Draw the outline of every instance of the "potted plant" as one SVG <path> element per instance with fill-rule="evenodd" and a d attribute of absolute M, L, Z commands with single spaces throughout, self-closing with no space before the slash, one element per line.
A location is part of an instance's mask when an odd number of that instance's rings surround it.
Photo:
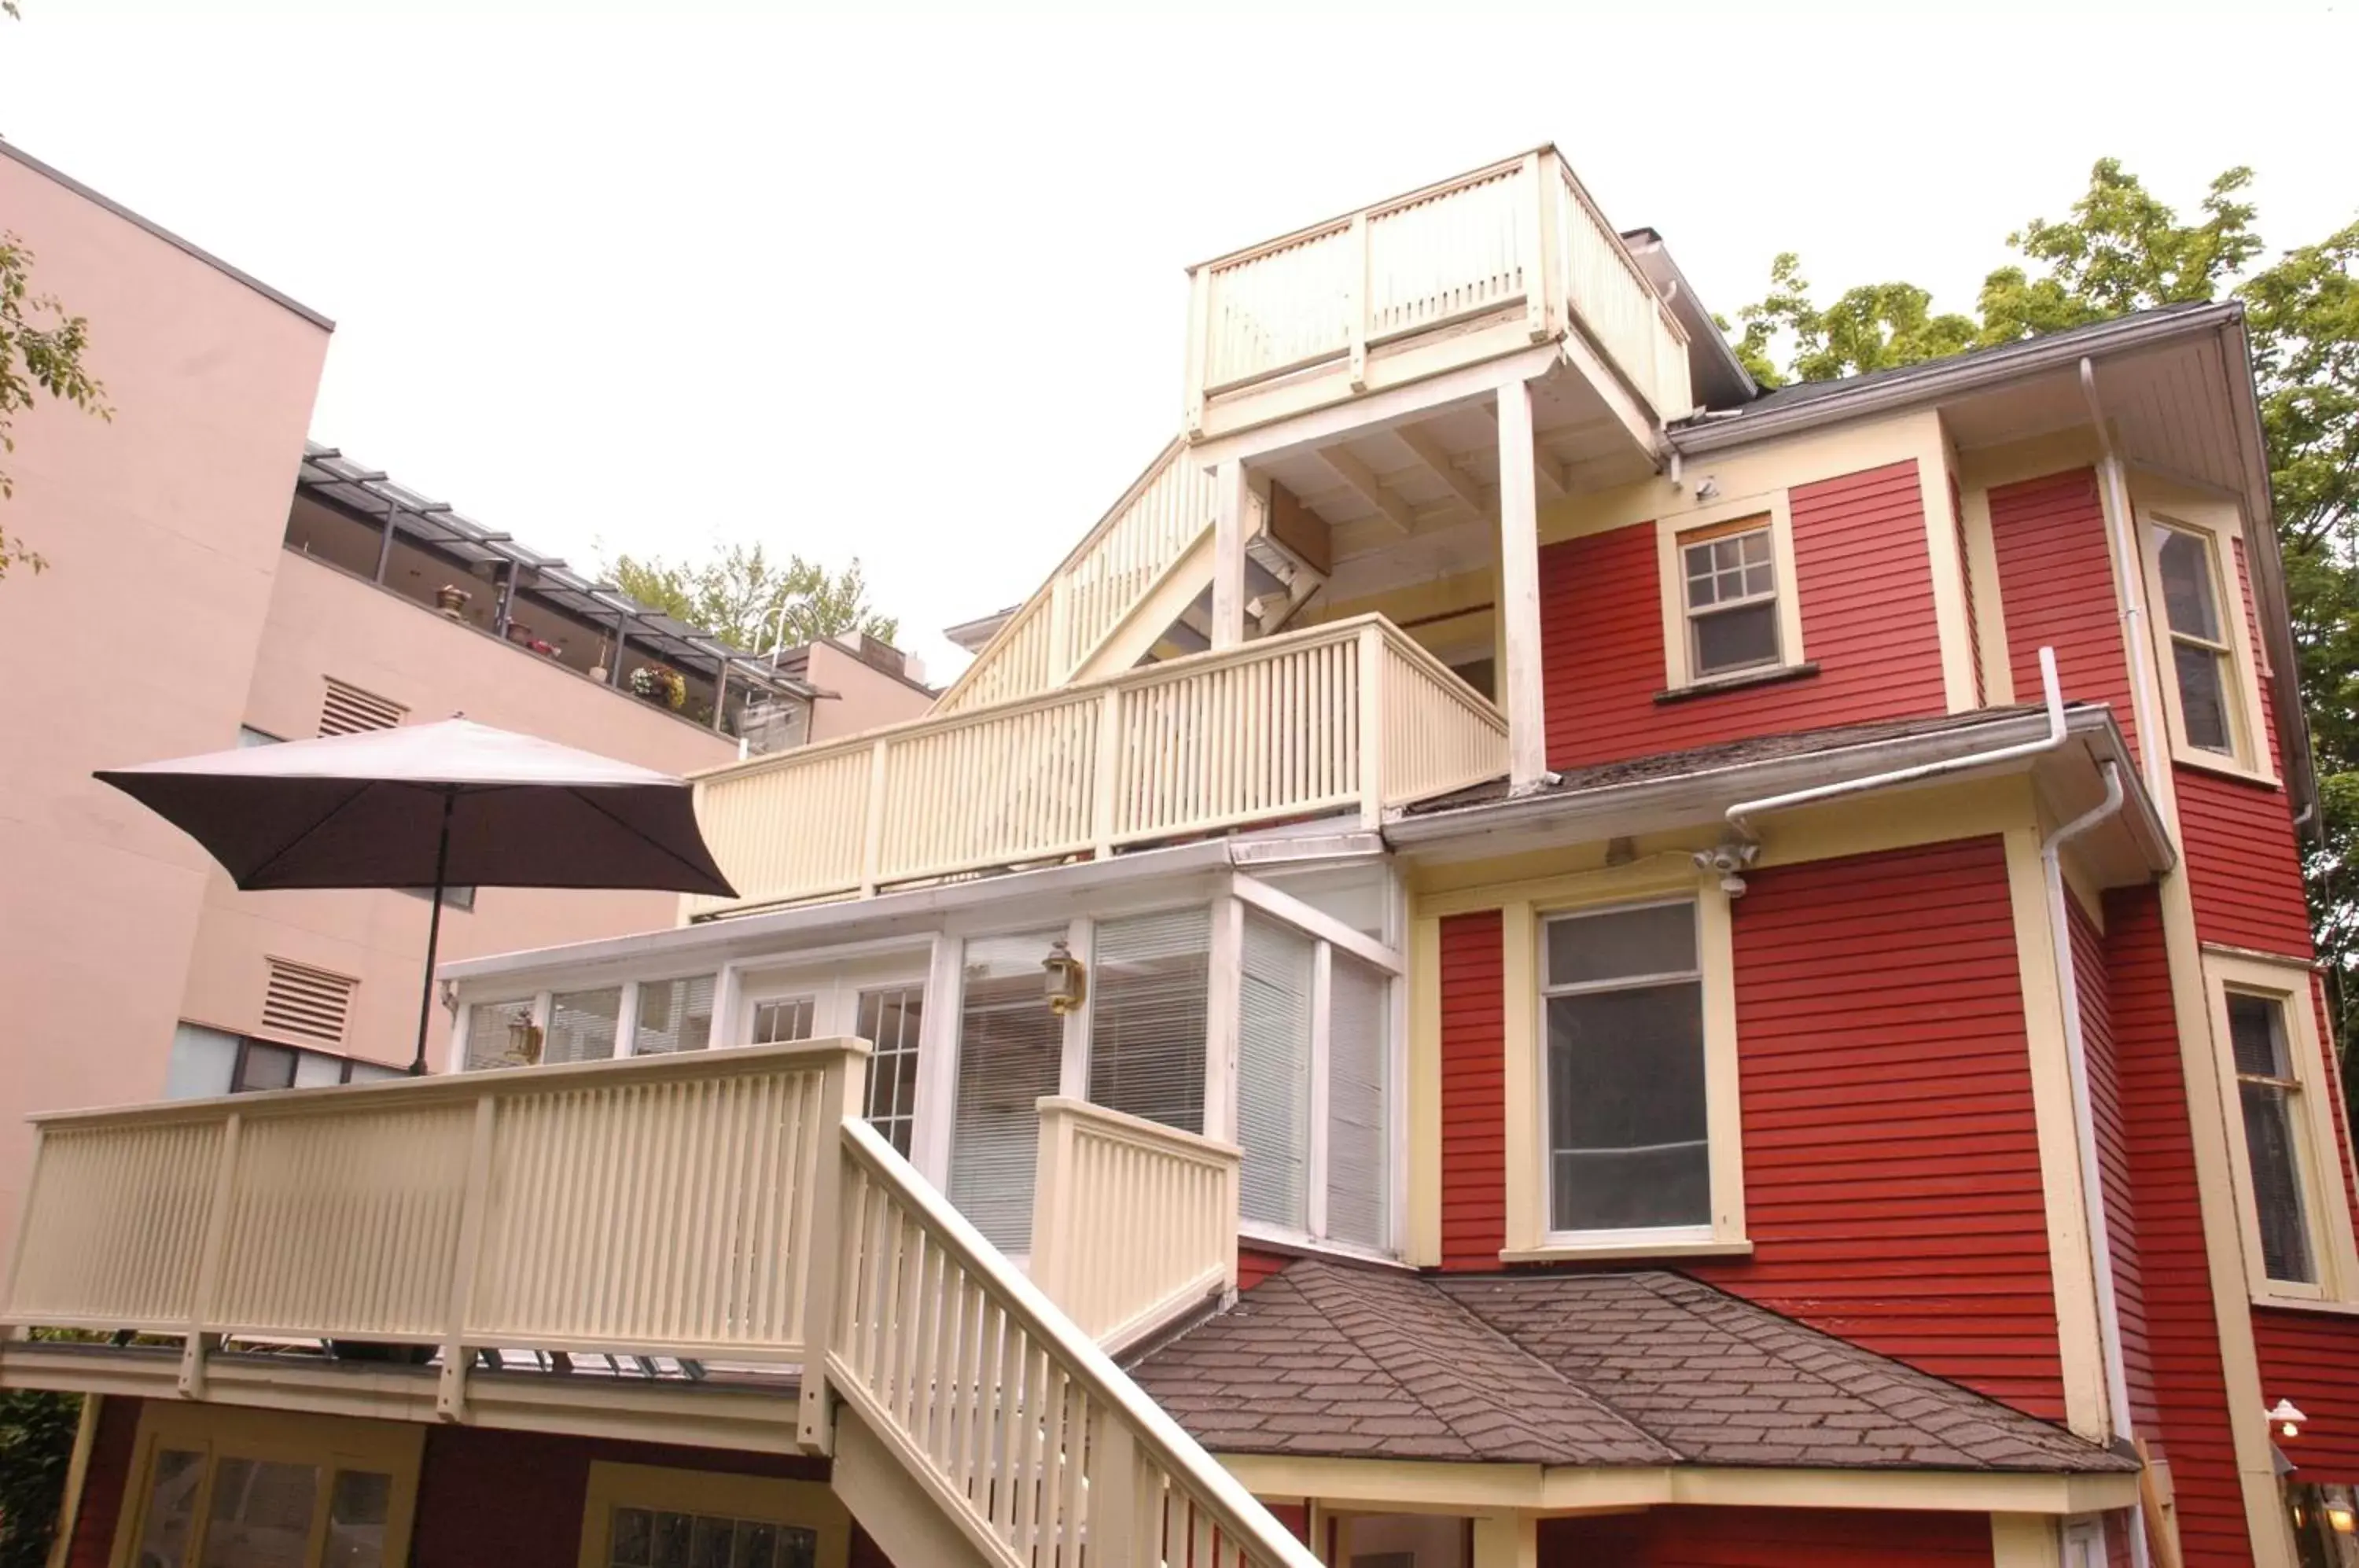
<path fill-rule="evenodd" d="M 442 615 L 454 620 L 463 619 L 464 608 L 472 596 L 469 592 L 451 583 L 445 583 L 435 592 L 437 607 Z"/>

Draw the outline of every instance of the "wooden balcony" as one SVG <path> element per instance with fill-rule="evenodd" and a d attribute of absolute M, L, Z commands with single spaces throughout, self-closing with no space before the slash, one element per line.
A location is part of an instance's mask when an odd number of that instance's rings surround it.
<path fill-rule="evenodd" d="M 1208 440 L 1476 364 L 1577 332 L 1661 424 L 1692 411 L 1685 334 L 1561 157 L 1549 147 L 1207 262 L 1193 268 L 1186 393 L 1189 438 Z"/>
<path fill-rule="evenodd" d="M 494 1350 L 686 1360 L 794 1374 L 800 1404 L 771 1396 L 768 1443 L 836 1454 L 839 1476 L 864 1454 L 883 1453 L 994 1563 L 1069 1562 L 1083 1541 L 1097 1563 L 1176 1562 L 1314 1568 L 1310 1556 L 1118 1369 L 1064 1305 L 1018 1272 L 858 1116 L 867 1046 L 831 1040 L 45 1116 L 1 1321 L 15 1326 L 129 1331 L 179 1339 L 179 1394 L 272 1403 L 285 1388 L 252 1386 L 240 1341 L 292 1339 L 426 1346 L 439 1365 L 401 1375 L 381 1356 L 300 1375 L 284 1348 L 269 1361 L 323 1410 L 418 1410 L 402 1382 L 433 1379 L 432 1420 L 472 1421 L 474 1352 Z M 1045 1101 L 1037 1248 L 1077 1304 L 1113 1336 L 1146 1332 L 1234 1285 L 1237 1151 L 1077 1103 Z M 0 1384 L 119 1388 L 124 1367 L 155 1366 L 153 1348 L 0 1346 Z M 660 1402 L 666 1391 L 618 1377 L 602 1386 L 612 1406 Z"/>
<path fill-rule="evenodd" d="M 1506 724 L 1496 709 L 1391 623 L 1367 615 L 1149 666 L 1000 704 L 941 715 L 718 770 L 698 779 L 698 807 L 708 842 L 742 898 L 687 899 L 690 919 L 799 900 L 872 894 L 882 887 L 1063 859 L 1327 812 L 1353 812 L 1372 826 L 1386 810 L 1503 774 L 1506 767 Z"/>

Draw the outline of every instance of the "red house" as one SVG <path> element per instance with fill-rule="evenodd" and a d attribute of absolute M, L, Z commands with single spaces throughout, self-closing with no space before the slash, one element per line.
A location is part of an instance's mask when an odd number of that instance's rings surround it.
<path fill-rule="evenodd" d="M 0 1383 L 90 1391 L 68 1512 L 71 1563 L 1294 1564 L 1298 1566 L 2359 1563 L 2359 1262 L 2349 1136 L 2303 903 L 2299 836 L 2315 803 L 2243 320 L 2236 305 L 2176 307 L 1894 372 L 1764 392 L 1738 367 L 1657 234 L 1611 227 L 1548 147 L 1194 267 L 1184 430 L 1023 606 L 969 626 L 978 659 L 929 717 L 705 775 L 700 810 L 741 898 L 690 901 L 670 931 L 450 965 L 456 1071 L 429 1079 L 50 1116 L 1 1316 L 87 1335 L 0 1345 Z"/>

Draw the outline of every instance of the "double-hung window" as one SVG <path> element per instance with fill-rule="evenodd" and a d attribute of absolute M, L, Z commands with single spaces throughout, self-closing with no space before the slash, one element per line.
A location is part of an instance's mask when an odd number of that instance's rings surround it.
<path fill-rule="evenodd" d="M 2249 1284 L 2256 1297 L 2359 1300 L 2359 1263 L 2337 1149 L 2340 1128 L 2327 1078 L 2334 1068 L 2316 1020 L 2309 966 L 2208 950 L 2204 963 L 2223 1094 L 2232 1097 L 2228 1112 L 2238 1197 L 2244 1218 Z"/>
<path fill-rule="evenodd" d="M 1778 666 L 1782 661 L 1778 575 L 1772 518 L 1756 516 L 1680 533 L 1677 540 L 1686 626 L 1689 681 L 1701 681 Z"/>
<path fill-rule="evenodd" d="M 2187 746 L 2229 757 L 2238 756 L 2237 696 L 2239 689 L 2231 628 L 2222 607 L 2225 602 L 2216 543 L 2209 532 L 2166 523 L 2150 524 L 2150 536 L 2162 596 L 2182 735 Z"/>
<path fill-rule="evenodd" d="M 1553 1240 L 1616 1239 L 1639 1232 L 1709 1237 L 1713 1216 L 1704 997 L 1697 902 L 1685 898 L 1554 916 L 1541 925 L 1547 1227 Z"/>

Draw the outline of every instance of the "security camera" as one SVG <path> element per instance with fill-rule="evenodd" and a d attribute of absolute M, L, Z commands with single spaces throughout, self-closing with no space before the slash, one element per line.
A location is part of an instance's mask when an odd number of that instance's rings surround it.
<path fill-rule="evenodd" d="M 1751 866 L 1757 855 L 1758 845 L 1739 841 L 1724 843 L 1712 849 L 1694 852 L 1691 859 L 1699 870 L 1718 876 L 1721 890 L 1732 897 L 1742 896 L 1748 887 L 1742 873 Z"/>

